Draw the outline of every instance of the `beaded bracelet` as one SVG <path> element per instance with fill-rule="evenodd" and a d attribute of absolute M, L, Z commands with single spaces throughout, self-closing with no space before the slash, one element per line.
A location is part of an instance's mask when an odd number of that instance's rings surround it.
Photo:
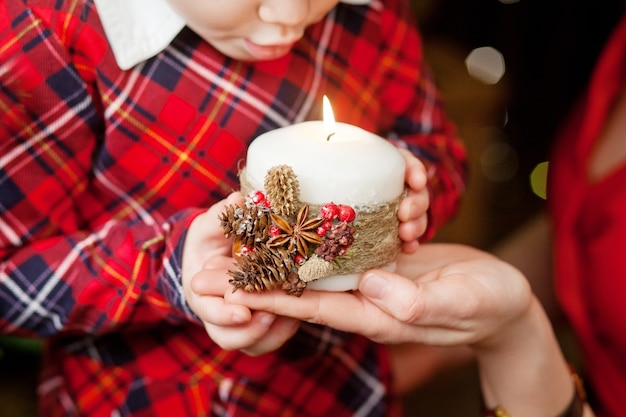
<path fill-rule="evenodd" d="M 570 371 L 572 380 L 575 387 L 575 391 L 572 399 L 566 409 L 556 417 L 582 417 L 583 415 L 584 405 L 586 401 L 586 395 L 581 378 L 572 366 L 568 364 Z M 485 410 L 483 417 L 512 417 L 503 407 L 497 406 L 496 408 L 489 410 Z"/>

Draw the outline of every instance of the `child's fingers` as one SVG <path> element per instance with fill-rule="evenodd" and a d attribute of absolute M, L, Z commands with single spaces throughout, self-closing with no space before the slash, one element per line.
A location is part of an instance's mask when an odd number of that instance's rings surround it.
<path fill-rule="evenodd" d="M 300 320 L 278 316 L 273 322 L 267 332 L 252 345 L 246 348 L 240 349 L 245 353 L 251 356 L 256 356 L 273 351 L 279 348 L 297 332 L 300 324 Z"/>
<path fill-rule="evenodd" d="M 430 196 L 427 187 L 428 176 L 425 165 L 407 150 L 401 150 L 406 163 L 405 182 L 408 187 L 408 191 L 407 195 L 400 203 L 398 207 L 398 218 L 400 222 L 398 230 L 398 235 L 402 243 L 402 251 L 405 253 L 414 253 L 417 249 L 419 245 L 418 239 L 425 233 L 428 223 L 428 217 L 427 213 L 430 203 Z"/>
<path fill-rule="evenodd" d="M 224 239 L 224 233 L 219 220 L 220 215 L 225 211 L 226 206 L 231 205 L 240 205 L 243 200 L 242 194 L 238 192 L 234 192 L 225 199 L 218 202 L 212 206 L 195 220 L 194 223 L 199 222 L 198 227 L 203 231 L 203 237 L 206 241 L 216 238 Z"/>
<path fill-rule="evenodd" d="M 406 166 L 405 173 L 405 183 L 413 190 L 419 190 L 426 187 L 427 181 L 427 173 L 424 164 L 409 151 L 405 149 L 400 149 L 405 161 Z"/>
<path fill-rule="evenodd" d="M 423 235 L 426 230 L 427 226 L 427 216 L 423 215 L 419 219 L 401 223 L 398 228 L 398 235 L 403 242 L 410 242 L 416 240 Z"/>
<path fill-rule="evenodd" d="M 232 265 L 232 258 L 220 257 L 220 259 L 214 258 L 204 264 L 205 266 L 201 271 L 192 277 L 190 284 L 193 292 L 199 295 L 205 295 L 222 296 L 230 286 L 229 281 L 230 277 L 227 273 L 227 268 Z M 215 262 L 222 262 L 219 265 Z"/>
<path fill-rule="evenodd" d="M 204 269 L 192 278 L 190 284 L 191 289 L 190 304 L 196 314 L 204 322 L 222 326 L 237 325 L 249 322 L 251 317 L 251 312 L 247 307 L 235 304 L 226 304 L 223 297 L 224 293 L 230 290 L 230 285 L 228 282 L 228 277 L 224 269 Z"/>
<path fill-rule="evenodd" d="M 250 322 L 253 313 L 246 307 L 242 305 L 232 304 L 225 304 L 223 297 L 209 296 L 194 296 L 192 308 L 196 314 L 204 323 L 219 326 L 238 326 Z"/>
<path fill-rule="evenodd" d="M 255 312 L 250 321 L 244 324 L 233 326 L 221 326 L 206 322 L 205 327 L 212 340 L 225 350 L 235 350 L 250 349 L 254 352 L 253 348 L 268 332 L 277 318 L 275 315 L 265 312 Z"/>
<path fill-rule="evenodd" d="M 424 190 L 419 193 L 411 193 L 400 203 L 398 211 L 398 217 L 400 221 L 398 229 L 398 235 L 402 243 L 402 251 L 405 253 L 413 253 L 419 245 L 417 241 L 426 231 L 428 223 L 428 217 L 427 213 L 429 201 L 428 191 Z"/>
<path fill-rule="evenodd" d="M 417 239 L 412 241 L 408 241 L 402 242 L 401 247 L 402 253 L 408 254 L 412 254 L 416 252 L 420 245 L 420 243 Z"/>
<path fill-rule="evenodd" d="M 429 195 L 427 190 L 424 189 L 418 192 L 410 191 L 406 197 L 400 202 L 398 209 L 398 217 L 401 222 L 406 222 L 418 219 L 426 213 L 429 207 Z"/>

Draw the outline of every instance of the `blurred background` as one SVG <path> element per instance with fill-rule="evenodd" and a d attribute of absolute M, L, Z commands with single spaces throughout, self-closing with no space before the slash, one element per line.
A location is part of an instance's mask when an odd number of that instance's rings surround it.
<path fill-rule="evenodd" d="M 603 43 L 624 10 L 624 0 L 543 0 L 412 0 L 413 10 L 421 29 L 424 41 L 424 53 L 443 95 L 449 115 L 455 121 L 468 149 L 470 158 L 470 180 L 464 203 L 457 217 L 436 236 L 435 240 L 465 243 L 487 250 L 545 206 L 545 165 L 553 136 L 562 119 L 583 87 Z M 480 393 L 476 371 L 472 365 L 443 373 L 427 386 L 406 395 L 407 416 L 435 417 L 479 417 Z M 0 338 L 0 417 L 30 417 L 36 415 L 35 383 L 39 360 L 38 344 L 28 341 Z M 561 338 L 567 352 L 576 353 L 568 335 L 564 333 Z"/>

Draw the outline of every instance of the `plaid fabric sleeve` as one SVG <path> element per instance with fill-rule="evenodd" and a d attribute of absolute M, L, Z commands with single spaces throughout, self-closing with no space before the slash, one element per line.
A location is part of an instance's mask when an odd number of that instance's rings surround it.
<path fill-rule="evenodd" d="M 93 98 L 94 88 L 89 83 L 90 74 L 96 71 L 85 62 L 77 66 L 72 54 L 80 55 L 83 47 L 97 52 L 104 40 L 85 35 L 84 44 L 66 48 L 41 17 L 36 16 L 20 2 L 2 2 L 0 16 L 0 332 L 5 333 L 46 336 L 62 331 L 103 332 L 119 326 L 139 325 L 162 320 L 178 321 L 193 318 L 185 303 L 180 286 L 180 255 L 186 226 L 197 210 L 188 210 L 166 220 L 152 217 L 127 201 L 125 212 L 108 213 L 90 186 L 98 171 L 92 169 L 92 155 L 101 136 L 103 122 Z M 74 21 L 66 20 L 68 40 L 77 27 Z"/>
<path fill-rule="evenodd" d="M 388 110 L 388 122 L 392 127 L 392 138 L 396 139 L 399 146 L 407 148 L 419 158 L 426 166 L 429 178 L 429 191 L 431 196 L 428 228 L 422 239 L 425 240 L 433 236 L 435 231 L 448 221 L 455 213 L 460 203 L 460 199 L 464 191 L 467 173 L 466 150 L 457 135 L 455 127 L 446 116 L 439 92 L 422 56 L 422 42 L 414 22 L 409 18 L 411 14 L 406 1 L 391 0 L 386 2 L 387 8 L 382 15 L 382 29 L 387 42 L 386 55 L 380 63 L 386 67 L 386 81 L 381 92 L 382 107 Z M 405 18 L 398 20 L 399 15 Z"/>

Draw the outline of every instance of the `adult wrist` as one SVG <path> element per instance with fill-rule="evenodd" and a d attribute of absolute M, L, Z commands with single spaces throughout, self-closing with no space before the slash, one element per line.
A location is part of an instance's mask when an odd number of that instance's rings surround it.
<path fill-rule="evenodd" d="M 586 404 L 586 396 L 581 377 L 578 374 L 572 366 L 568 364 L 571 374 L 571 378 L 574 385 L 574 393 L 572 399 L 568 404 L 565 410 L 555 417 L 583 417 L 585 402 Z M 483 411 L 483 417 L 514 417 L 506 411 L 504 407 L 498 406 L 492 409 L 487 409 Z"/>

